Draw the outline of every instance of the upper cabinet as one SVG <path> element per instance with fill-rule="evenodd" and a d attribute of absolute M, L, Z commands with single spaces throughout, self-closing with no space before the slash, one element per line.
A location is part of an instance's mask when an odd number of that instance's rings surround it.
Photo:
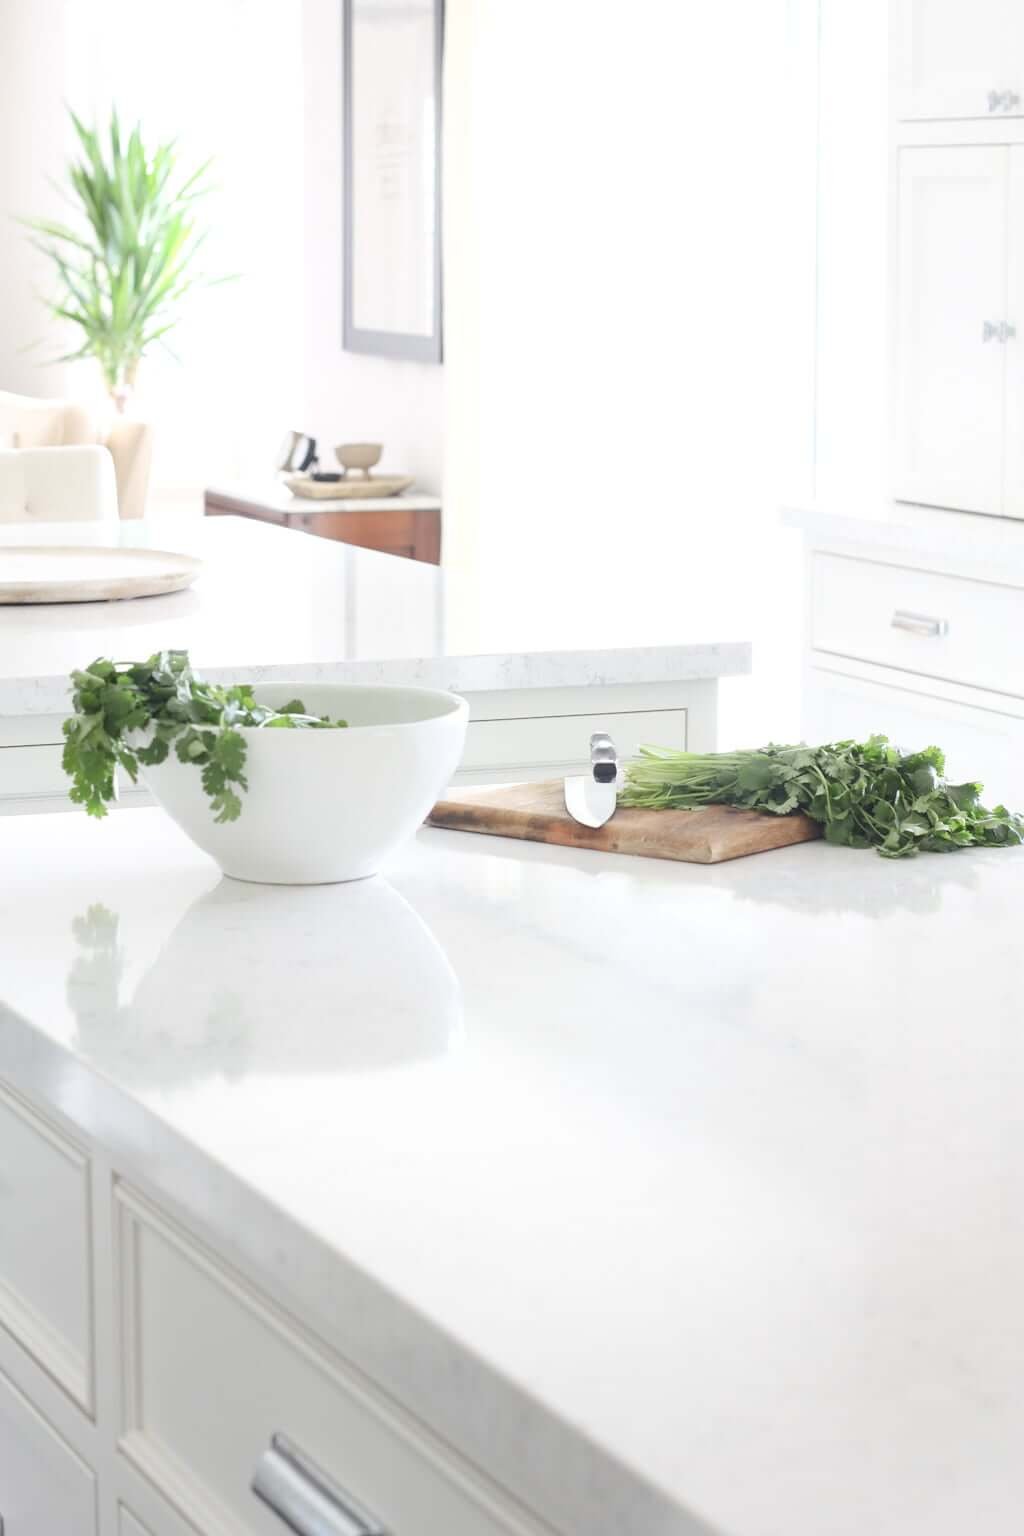
<path fill-rule="evenodd" d="M 1003 146 L 902 148 L 899 152 L 899 199 L 897 253 L 897 362 L 894 449 L 897 499 L 944 507 L 999 515 L 1003 510 L 1007 360 L 1015 345 L 1008 295 L 1010 166 L 1023 151 Z"/>
<path fill-rule="evenodd" d="M 898 116 L 906 121 L 1024 117 L 1024 0 L 895 0 L 894 59 Z"/>

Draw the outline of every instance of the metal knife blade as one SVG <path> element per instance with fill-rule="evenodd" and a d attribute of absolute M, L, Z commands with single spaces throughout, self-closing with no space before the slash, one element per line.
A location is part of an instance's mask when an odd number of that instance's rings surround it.
<path fill-rule="evenodd" d="M 589 774 L 566 777 L 564 781 L 564 797 L 566 808 L 572 818 L 581 824 L 596 829 L 605 824 L 615 812 L 620 777 L 616 751 L 610 737 L 603 733 L 595 733 L 591 738 L 591 768 Z"/>

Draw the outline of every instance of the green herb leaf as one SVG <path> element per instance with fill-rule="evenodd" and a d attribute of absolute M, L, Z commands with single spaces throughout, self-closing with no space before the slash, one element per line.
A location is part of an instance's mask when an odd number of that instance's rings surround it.
<path fill-rule="evenodd" d="M 943 778 L 945 762 L 941 749 L 931 746 L 912 754 L 902 754 L 882 734 L 863 742 L 843 741 L 819 747 L 770 745 L 757 751 L 701 755 L 654 747 L 641 748 L 640 760 L 629 766 L 620 803 L 626 806 L 693 809 L 716 802 L 785 815 L 797 809 L 823 825 L 826 841 L 843 846 L 872 847 L 887 858 L 909 857 L 919 850 L 942 852 L 969 846 L 1006 847 L 1024 842 L 1024 818 L 1000 805 L 989 811 L 980 802 L 981 784 L 948 785 Z"/>
<path fill-rule="evenodd" d="M 72 713 L 63 725 L 63 768 L 72 780 L 69 797 L 94 817 L 103 817 L 117 796 L 117 775 L 122 770 L 135 783 L 140 766 L 153 767 L 167 761 L 172 745 L 179 761 L 197 767 L 217 822 L 235 821 L 242 812 L 241 793 L 249 787 L 244 773 L 248 746 L 239 728 L 343 729 L 347 722 L 306 715 L 302 702 L 294 699 L 280 712 L 256 703 L 247 684 L 228 688 L 202 681 L 193 671 L 186 651 L 163 651 L 143 662 L 117 663 L 103 657 L 71 675 Z"/>

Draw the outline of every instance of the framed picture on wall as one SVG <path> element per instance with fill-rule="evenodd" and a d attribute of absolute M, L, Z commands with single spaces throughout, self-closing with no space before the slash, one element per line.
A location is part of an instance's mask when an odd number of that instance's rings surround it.
<path fill-rule="evenodd" d="M 343 345 L 346 350 L 430 362 L 442 360 L 441 312 L 440 159 L 443 0 L 343 0 L 344 182 L 344 263 Z"/>

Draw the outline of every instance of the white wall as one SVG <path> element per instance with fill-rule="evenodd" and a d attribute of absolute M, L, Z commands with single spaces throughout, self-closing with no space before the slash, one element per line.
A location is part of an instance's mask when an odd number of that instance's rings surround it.
<path fill-rule="evenodd" d="M 36 296 L 48 278 L 45 263 L 15 220 L 31 215 L 60 218 L 63 211 L 61 199 L 47 179 L 62 162 L 70 146 L 62 100 L 69 66 L 67 16 L 73 0 L 2 0 L 0 7 L 0 391 L 60 394 L 66 374 L 64 368 L 41 366 L 54 349 L 46 346 L 47 323 Z"/>
<path fill-rule="evenodd" d="M 449 0 L 446 123 L 448 165 L 446 542 L 452 571 L 454 617 L 470 636 L 484 623 L 496 648 L 523 633 L 523 615 L 546 611 L 553 642 L 578 645 L 585 612 L 605 615 L 607 641 L 754 639 L 756 679 L 729 690 L 725 739 L 788 735 L 798 729 L 799 570 L 796 538 L 778 526 L 778 505 L 793 492 L 794 456 L 807 460 L 813 359 L 813 115 L 796 149 L 789 104 L 813 105 L 814 6 L 777 0 L 665 3 L 655 0 Z M 794 55 L 790 27 L 799 33 L 804 52 Z"/>
<path fill-rule="evenodd" d="M 885 0 L 821 0 L 820 160 L 818 201 L 819 267 L 816 462 L 816 498 L 826 509 L 859 513 L 878 508 L 889 494 L 888 435 L 889 382 L 888 373 L 889 309 L 887 285 L 889 168 L 888 151 L 888 7 Z"/>
<path fill-rule="evenodd" d="M 324 468 L 333 468 L 333 447 L 342 441 L 380 441 L 386 447 L 382 467 L 415 474 L 420 489 L 440 492 L 443 460 L 443 367 L 379 358 L 342 351 L 342 67 L 341 0 L 302 0 L 305 113 L 305 178 L 302 192 L 306 241 L 304 328 L 305 409 L 300 426 L 318 436 Z"/>
<path fill-rule="evenodd" d="M 158 423 L 153 484 L 155 503 L 179 501 L 196 509 L 205 482 L 269 472 L 284 430 L 302 411 L 302 324 L 303 236 L 297 180 L 301 179 L 303 146 L 300 0 L 175 0 L 173 14 L 158 0 L 4 0 L 0 6 L 0 187 L 7 210 L 27 214 L 62 210 L 48 189 L 49 177 L 60 179 L 72 141 L 65 126 L 64 100 L 86 118 L 105 118 L 113 101 L 126 122 L 139 118 L 149 139 L 178 137 L 183 164 L 194 165 L 213 154 L 213 192 L 199 210 L 212 229 L 202 262 L 210 273 L 239 273 L 238 281 L 190 295 L 172 342 L 180 363 L 157 348 L 143 364 L 135 410 Z M 70 339 L 48 319 L 33 290 L 49 290 L 47 270 L 15 223 L 0 218 L 0 269 L 5 275 L 4 303 L 0 306 L 0 386 L 38 394 L 103 395 L 97 371 L 91 363 L 58 370 L 45 365 Z M 41 337 L 43 346 L 28 356 L 18 350 L 24 337 Z M 10 301 L 6 273 L 15 275 Z"/>

